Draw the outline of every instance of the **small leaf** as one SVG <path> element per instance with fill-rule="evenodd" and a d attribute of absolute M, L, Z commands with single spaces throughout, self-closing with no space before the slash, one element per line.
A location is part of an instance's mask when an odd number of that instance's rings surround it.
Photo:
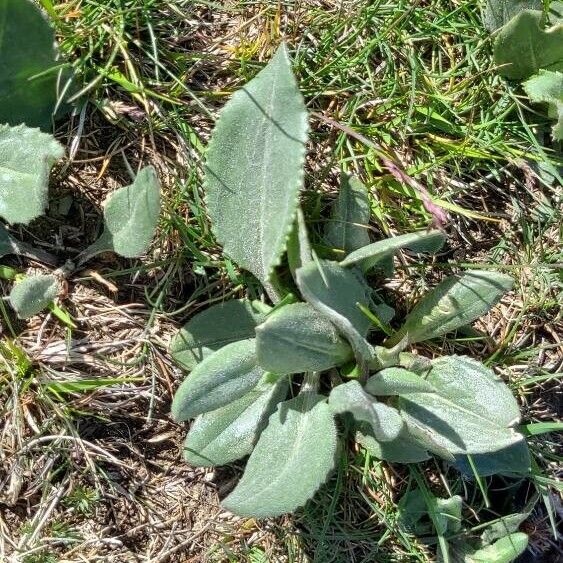
<path fill-rule="evenodd" d="M 486 454 L 475 454 L 471 455 L 471 460 L 473 465 L 479 476 L 484 477 L 499 474 L 512 476 L 529 474 L 531 466 L 531 458 L 529 449 L 525 439 L 517 443 L 495 452 Z M 466 456 L 456 456 L 455 467 L 468 477 L 474 477 L 474 471 Z"/>
<path fill-rule="evenodd" d="M 507 24 L 511 19 L 523 10 L 543 10 L 543 5 L 542 0 L 487 0 L 483 19 L 484 25 L 488 31 L 493 32 Z"/>
<path fill-rule="evenodd" d="M 392 258 L 397 251 L 406 247 L 413 252 L 418 253 L 426 252 L 431 253 L 435 253 L 441 249 L 445 241 L 445 236 L 439 231 L 421 231 L 382 240 L 359 249 L 347 256 L 340 264 L 343 266 L 351 266 L 356 265 L 360 266 L 364 272 Z"/>
<path fill-rule="evenodd" d="M 256 328 L 256 339 L 258 363 L 265 370 L 280 374 L 290 374 L 311 371 L 324 371 L 343 364 L 353 358 L 353 353 L 348 343 L 341 338 L 332 324 L 323 316 L 307 303 L 295 303 L 283 307 L 269 316 L 265 322 Z"/>
<path fill-rule="evenodd" d="M 429 293 L 421 299 L 408 316 L 402 328 L 386 342 L 386 346 L 391 347 L 404 340 L 404 346 L 440 336 L 470 323 L 491 309 L 500 299 L 503 294 L 512 288 L 513 282 L 511 277 L 497 272 L 477 271 L 468 270 L 459 276 L 448 277 Z"/>
<path fill-rule="evenodd" d="M 520 414 L 519 407 L 510 390 L 492 371 L 476 361 L 463 356 L 446 356 L 433 361 L 427 381 L 437 389 L 436 393 L 409 394 L 400 398 L 400 410 L 410 428 L 417 428 L 428 434 L 436 444 L 454 454 L 482 454 L 496 452 L 524 440 L 523 436 L 515 431 L 514 426 L 519 422 Z"/>
<path fill-rule="evenodd" d="M 20 223 L 27 224 L 32 220 L 43 214 L 47 204 L 47 198 L 49 174 L 54 163 L 64 155 L 64 149 L 51 135 L 21 125 L 14 127 L 0 124 L 0 216 L 10 223 Z"/>
<path fill-rule="evenodd" d="M 563 72 L 540 71 L 539 75 L 534 76 L 523 84 L 524 90 L 532 102 L 537 103 L 547 103 L 549 117 L 555 119 L 556 123 L 553 127 L 553 140 L 563 140 Z"/>
<path fill-rule="evenodd" d="M 261 435 L 257 444 L 248 461 L 245 472 L 237 487 L 222 503 L 225 508 L 241 516 L 272 517 L 291 512 L 306 503 L 326 480 L 334 465 L 337 446 L 336 424 L 324 397 L 310 393 L 302 393 L 295 398 L 280 404 L 277 411 L 270 417 L 268 425 Z"/>
<path fill-rule="evenodd" d="M 367 393 L 363 389 L 358 381 L 351 381 L 344 384 L 339 385 L 332 389 L 329 398 L 329 406 L 336 415 L 349 411 L 358 422 L 366 422 L 370 424 L 377 441 L 388 442 L 397 438 L 404 425 L 400 415 L 395 409 L 377 401 Z"/>
<path fill-rule="evenodd" d="M 218 409 L 243 396 L 253 388 L 265 374 L 264 370 L 257 365 L 255 339 L 249 339 L 229 344 L 218 350 L 198 364 L 180 386 L 174 397 L 172 405 L 172 417 L 177 421 L 183 421 L 194 417 L 200 414 Z"/>
<path fill-rule="evenodd" d="M 558 24 L 548 29 L 543 29 L 543 13 L 539 10 L 523 10 L 498 31 L 494 44 L 494 56 L 495 64 L 503 67 L 498 70 L 503 77 L 514 80 L 524 80 L 535 74 L 541 69 L 556 71 L 563 71 L 563 24 Z"/>
<path fill-rule="evenodd" d="M 260 433 L 266 424 L 268 418 L 279 402 L 284 399 L 287 393 L 288 383 L 287 379 L 282 379 L 276 382 L 266 382 L 259 384 L 247 394 L 214 411 L 200 415 L 193 423 L 187 436 L 184 446 L 184 456 L 187 462 L 196 466 L 212 466 L 228 464 L 251 453 Z"/>
<path fill-rule="evenodd" d="M 147 249 L 154 235 L 160 214 L 160 187 L 156 171 L 151 165 L 142 169 L 137 175 L 133 184 L 119 189 L 112 194 L 104 206 L 104 231 L 99 239 L 84 252 L 81 259 L 82 263 L 96 254 L 107 251 L 113 251 L 126 258 L 132 258 L 142 256 Z"/>
<path fill-rule="evenodd" d="M 517 532 L 500 539 L 491 545 L 485 547 L 476 551 L 471 554 L 465 556 L 465 563 L 511 563 L 521 555 L 526 549 L 528 545 L 528 537 L 525 533 Z"/>
<path fill-rule="evenodd" d="M 171 354 L 175 361 L 186 370 L 191 371 L 197 364 L 217 350 L 230 343 L 255 337 L 255 327 L 264 321 L 267 316 L 254 310 L 250 301 L 246 300 L 231 300 L 212 306 L 199 313 L 189 320 L 172 340 L 170 347 Z"/>
<path fill-rule="evenodd" d="M 10 304 L 14 309 L 20 319 L 25 319 L 37 314 L 47 307 L 57 296 L 59 292 L 59 284 L 57 278 L 52 275 L 37 275 L 28 277 L 15 285 L 12 290 L 9 297 Z"/>
<path fill-rule="evenodd" d="M 342 173 L 338 197 L 333 206 L 331 216 L 325 231 L 325 241 L 328 246 L 344 251 L 346 254 L 370 244 L 368 228 L 370 217 L 370 209 L 367 188 L 356 178 Z"/>
<path fill-rule="evenodd" d="M 396 367 L 392 367 L 381 370 L 371 377 L 367 382 L 364 389 L 369 393 L 376 396 L 401 395 L 412 393 L 429 393 L 437 391 L 434 387 L 424 379 L 418 375 L 405 369 Z"/>
<path fill-rule="evenodd" d="M 219 242 L 223 244 L 225 253 L 241 267 L 251 272 L 264 284 L 268 284 L 273 270 L 279 263 L 286 246 L 286 240 L 294 220 L 299 194 L 303 184 L 303 169 L 308 128 L 307 112 L 292 71 L 287 47 L 282 45 L 267 66 L 251 81 L 234 95 L 224 108 L 214 130 L 207 154 L 205 185 L 206 201 L 214 232 Z"/>

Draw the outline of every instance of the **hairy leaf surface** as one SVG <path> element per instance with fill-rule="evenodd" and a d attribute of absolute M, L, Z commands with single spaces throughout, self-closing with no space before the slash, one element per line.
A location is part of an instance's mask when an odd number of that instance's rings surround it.
<path fill-rule="evenodd" d="M 412 393 L 428 393 L 437 391 L 434 387 L 423 378 L 416 374 L 405 369 L 397 367 L 391 367 L 381 370 L 374 375 L 366 382 L 365 389 L 368 393 L 377 396 L 402 395 Z"/>
<path fill-rule="evenodd" d="M 264 370 L 258 366 L 256 356 L 256 346 L 254 338 L 228 344 L 205 359 L 197 365 L 180 386 L 174 397 L 172 405 L 172 417 L 178 421 L 183 421 L 203 413 L 218 409 L 243 396 L 253 388 L 265 374 Z"/>
<path fill-rule="evenodd" d="M 59 284 L 57 278 L 53 275 L 37 275 L 28 277 L 15 285 L 12 290 L 9 297 L 9 302 L 16 312 L 19 318 L 25 319 L 37 314 L 47 307 L 57 296 L 59 292 Z"/>
<path fill-rule="evenodd" d="M 257 357 L 259 365 L 267 371 L 282 374 L 290 374 L 311 371 L 324 371 L 343 364 L 353 358 L 353 353 L 348 343 L 340 337 L 333 325 L 310 305 L 306 303 L 288 304 L 270 315 L 265 322 L 256 328 Z"/>
<path fill-rule="evenodd" d="M 217 240 L 223 244 L 225 253 L 241 267 L 253 273 L 262 283 L 267 285 L 274 267 L 278 265 L 283 254 L 298 204 L 298 196 L 303 184 L 303 169 L 308 128 L 306 108 L 291 69 L 291 64 L 286 47 L 282 45 L 267 66 L 243 88 L 235 93 L 223 110 L 214 130 L 207 154 L 205 187 L 207 206 Z"/>
<path fill-rule="evenodd" d="M 548 116 L 556 120 L 552 134 L 554 140 L 563 140 L 563 72 L 540 71 L 539 74 L 531 78 L 523 84 L 526 93 L 532 102 L 548 104 Z"/>
<path fill-rule="evenodd" d="M 272 517 L 293 511 L 306 503 L 326 480 L 334 465 L 337 446 L 336 424 L 324 397 L 311 393 L 302 393 L 295 398 L 280 404 L 276 412 L 270 417 L 268 425 L 262 433 L 248 461 L 244 474 L 236 488 L 222 503 L 225 508 L 241 516 Z"/>
<path fill-rule="evenodd" d="M 267 316 L 256 311 L 249 300 L 231 300 L 213 306 L 199 313 L 189 320 L 172 340 L 170 350 L 175 361 L 188 371 L 194 369 L 197 364 L 217 350 L 230 343 L 255 337 L 255 327 L 264 321 Z"/>
<path fill-rule="evenodd" d="M 27 224 L 32 220 L 43 214 L 47 204 L 49 173 L 54 163 L 64 155 L 64 149 L 51 135 L 21 125 L 13 127 L 5 125 L 0 125 L 0 216 L 10 223 L 20 223 Z"/>

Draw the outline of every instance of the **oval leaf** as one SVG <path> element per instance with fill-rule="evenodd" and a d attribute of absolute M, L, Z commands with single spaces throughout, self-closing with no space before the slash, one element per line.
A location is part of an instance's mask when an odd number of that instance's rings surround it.
<path fill-rule="evenodd" d="M 292 226 L 298 203 L 298 196 L 303 184 L 303 169 L 308 128 L 306 108 L 291 69 L 291 64 L 286 47 L 282 45 L 267 66 L 251 81 L 234 95 L 224 108 L 214 130 L 207 154 L 205 188 L 207 206 L 217 240 L 223 244 L 225 253 L 241 267 L 253 273 L 266 286 L 274 267 L 278 265 L 286 246 L 286 240 Z"/>
<path fill-rule="evenodd" d="M 9 301 L 20 319 L 25 319 L 37 314 L 46 308 L 57 296 L 59 292 L 59 284 L 57 278 L 52 275 L 38 275 L 28 277 L 15 285 L 12 290 L 9 297 Z"/>
<path fill-rule="evenodd" d="M 420 376 L 403 368 L 392 367 L 381 370 L 366 382 L 365 389 L 368 393 L 377 396 L 402 395 L 412 393 L 424 393 L 435 392 L 436 390 L 433 386 Z"/>
<path fill-rule="evenodd" d="M 353 358 L 352 349 L 339 335 L 333 325 L 307 303 L 295 303 L 283 307 L 269 316 L 265 322 L 256 328 L 257 357 L 259 365 L 265 370 L 280 374 L 290 374 L 311 371 L 323 371 L 343 364 Z"/>
<path fill-rule="evenodd" d="M 248 339 L 229 344 L 199 363 L 181 385 L 175 395 L 172 404 L 172 417 L 177 421 L 183 421 L 203 413 L 215 410 L 228 404 L 232 401 L 241 397 L 251 390 L 260 380 L 266 372 L 256 364 L 255 339 Z"/>
<path fill-rule="evenodd" d="M 188 371 L 194 369 L 197 364 L 217 350 L 230 343 L 255 337 L 255 327 L 266 319 L 266 315 L 256 312 L 249 300 L 232 300 L 212 306 L 191 318 L 171 341 L 170 351 L 175 361 Z"/>
<path fill-rule="evenodd" d="M 402 328 L 386 342 L 386 346 L 391 347 L 403 342 L 403 348 L 410 344 L 434 338 L 455 330 L 470 323 L 490 310 L 500 299 L 503 294 L 511 289 L 514 280 L 510 277 L 497 272 L 477 271 L 468 270 L 459 276 L 448 277 L 420 300 L 408 316 Z"/>

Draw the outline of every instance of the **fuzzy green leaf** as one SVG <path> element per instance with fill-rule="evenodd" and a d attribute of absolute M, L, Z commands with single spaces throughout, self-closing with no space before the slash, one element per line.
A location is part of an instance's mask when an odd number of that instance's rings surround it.
<path fill-rule="evenodd" d="M 241 516 L 272 517 L 291 512 L 306 503 L 326 480 L 334 465 L 337 446 L 337 438 L 336 427 L 333 416 L 323 397 L 312 393 L 303 393 L 295 398 L 280 404 L 276 412 L 270 417 L 268 425 L 261 435 L 248 461 L 244 474 L 236 488 L 222 503 L 225 508 Z"/>
<path fill-rule="evenodd" d="M 493 32 L 507 24 L 511 19 L 523 10 L 543 10 L 543 5 L 542 0 L 487 0 L 483 18 L 484 24 L 488 31 Z"/>
<path fill-rule="evenodd" d="M 193 423 L 187 436 L 184 446 L 184 458 L 191 464 L 197 466 L 212 466 L 228 464 L 251 453 L 260 433 L 265 426 L 268 418 L 280 401 L 284 399 L 287 393 L 288 383 L 287 379 L 282 379 L 276 382 L 268 382 L 260 383 L 247 394 L 223 407 L 214 411 L 200 415 Z"/>
<path fill-rule="evenodd" d="M 361 266 L 362 270 L 366 271 L 392 258 L 395 253 L 400 249 L 407 248 L 413 252 L 418 253 L 426 252 L 431 253 L 435 253 L 441 249 L 445 241 L 445 236 L 439 231 L 420 231 L 382 240 L 363 247 L 347 256 L 341 263 L 342 266 L 350 266 L 357 265 Z"/>
<path fill-rule="evenodd" d="M 368 393 L 377 396 L 402 395 L 413 393 L 429 393 L 437 391 L 434 387 L 423 378 L 416 374 L 405 369 L 397 367 L 391 367 L 382 370 L 371 377 L 366 383 L 365 388 Z"/>
<path fill-rule="evenodd" d="M 548 115 L 556 121 L 552 133 L 554 141 L 563 141 L 563 72 L 540 71 L 539 75 L 534 76 L 523 84 L 524 89 L 532 102 L 548 104 Z"/>
<path fill-rule="evenodd" d="M 519 407 L 510 390 L 492 371 L 476 361 L 463 356 L 446 356 L 433 361 L 427 381 L 437 389 L 436 393 L 411 394 L 400 397 L 400 410 L 409 427 L 417 428 L 429 435 L 436 444 L 454 454 L 480 454 L 496 452 L 524 440 L 523 436 L 517 432 L 514 427 L 520 420 Z"/>
<path fill-rule="evenodd" d="M 142 256 L 147 249 L 154 235 L 160 214 L 160 186 L 155 169 L 151 166 L 147 166 L 140 171 L 131 185 L 119 189 L 112 194 L 104 206 L 104 230 L 100 238 L 89 247 L 82 255 L 82 263 L 96 254 L 107 251 L 112 251 L 126 258 L 132 258 Z"/>
<path fill-rule="evenodd" d="M 497 272 L 477 271 L 468 270 L 459 276 L 452 276 L 447 278 L 421 299 L 408 316 L 400 330 L 387 341 L 386 345 L 390 347 L 402 342 L 404 346 L 437 337 L 455 330 L 470 323 L 491 309 L 500 299 L 503 294 L 511 289 L 514 280 L 510 277 Z"/>
<path fill-rule="evenodd" d="M 51 135 L 21 125 L 13 127 L 5 125 L 0 125 L 0 216 L 10 223 L 20 223 L 27 224 L 32 220 L 43 214 L 47 204 L 49 173 L 54 163 L 64 155 L 64 149 Z"/>
<path fill-rule="evenodd" d="M 342 365 L 353 358 L 352 350 L 346 341 L 341 338 L 332 324 L 322 315 L 307 303 L 297 303 L 287 305 L 270 315 L 265 322 L 256 328 L 256 340 L 258 363 L 265 370 L 280 374 L 290 374 L 311 371 L 324 371 L 336 366 Z"/>
<path fill-rule="evenodd" d="M 332 389 L 329 398 L 329 405 L 334 414 L 341 414 L 348 411 L 359 422 L 366 422 L 370 425 L 377 440 L 384 442 L 388 442 L 397 438 L 404 425 L 400 415 L 395 409 L 377 401 L 364 390 L 358 381 L 351 381 L 344 384 L 339 385 Z"/>
<path fill-rule="evenodd" d="M 465 556 L 465 563 L 510 563 L 516 560 L 526 549 L 528 545 L 528 537 L 525 533 L 517 532 L 500 539 L 490 545 L 478 550 L 471 554 Z"/>
<path fill-rule="evenodd" d="M 9 302 L 16 312 L 19 318 L 25 319 L 37 314 L 47 307 L 57 296 L 59 292 L 59 284 L 57 278 L 52 275 L 37 275 L 28 277 L 15 285 L 12 290 L 9 297 Z"/>
<path fill-rule="evenodd" d="M 23 123 L 31 127 L 40 127 L 46 130 L 50 129 L 52 118 L 58 101 L 58 89 L 57 51 L 55 45 L 54 31 L 37 6 L 29 0 L 0 0 L 0 123 L 8 123 L 12 125 L 19 125 Z M 31 155 L 36 154 L 34 150 L 30 150 Z"/>
<path fill-rule="evenodd" d="M 370 217 L 370 209 L 367 188 L 356 178 L 342 173 L 339 194 L 333 206 L 331 216 L 325 231 L 325 241 L 328 246 L 342 251 L 347 254 L 370 244 L 368 228 Z"/>
<path fill-rule="evenodd" d="M 556 71 L 563 71 L 563 24 L 558 24 L 545 30 L 543 26 L 543 13 L 539 10 L 522 10 L 510 22 L 500 29 L 494 43 L 494 59 L 496 64 L 503 67 L 498 70 L 504 77 L 514 80 L 524 80 L 535 74 L 541 69 Z"/>
<path fill-rule="evenodd" d="M 303 169 L 308 128 L 306 108 L 291 69 L 291 64 L 286 47 L 282 45 L 267 66 L 243 88 L 235 93 L 223 110 L 214 130 L 207 154 L 205 186 L 207 206 L 217 240 L 223 244 L 225 253 L 241 267 L 253 273 L 266 286 L 274 267 L 278 265 L 286 246 L 286 240 L 292 226 L 303 181 Z"/>
<path fill-rule="evenodd" d="M 174 397 L 172 405 L 172 416 L 177 421 L 183 421 L 194 417 L 200 414 L 218 409 L 241 397 L 254 388 L 265 374 L 264 370 L 257 365 L 255 339 L 249 339 L 229 344 L 218 350 L 198 364 L 180 386 Z"/>
<path fill-rule="evenodd" d="M 197 364 L 217 350 L 230 343 L 255 337 L 255 327 L 264 321 L 267 316 L 256 311 L 249 300 L 231 300 L 213 306 L 199 313 L 189 320 L 172 340 L 170 350 L 174 360 L 186 370 L 191 371 Z"/>

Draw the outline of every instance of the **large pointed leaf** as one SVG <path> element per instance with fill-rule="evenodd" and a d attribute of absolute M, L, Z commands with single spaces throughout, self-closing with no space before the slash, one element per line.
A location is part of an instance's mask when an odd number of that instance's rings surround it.
<path fill-rule="evenodd" d="M 297 284 L 304 298 L 316 309 L 335 325 L 342 335 L 348 339 L 354 350 L 357 357 L 363 362 L 368 362 L 372 355 L 371 347 L 364 338 L 369 330 L 371 322 L 358 306 L 358 304 L 367 307 L 370 301 L 368 297 L 368 288 L 355 271 L 343 268 L 338 263 L 324 260 L 320 260 L 305 265 L 297 271 Z"/>
<path fill-rule="evenodd" d="M 286 47 L 282 45 L 267 66 L 248 84 L 236 93 L 223 110 L 214 130 L 207 154 L 205 186 L 207 206 L 217 239 L 224 245 L 225 253 L 241 267 L 253 273 L 262 283 L 267 284 L 274 267 L 280 262 L 298 205 L 298 196 L 303 184 L 303 169 L 308 128 L 306 108 L 291 69 L 290 59 Z"/>
<path fill-rule="evenodd" d="M 54 163 L 64 155 L 64 149 L 51 135 L 21 125 L 13 127 L 5 125 L 0 125 L 0 216 L 10 223 L 21 223 L 26 224 L 43 213 L 47 205 L 47 198 L 49 174 Z"/>
<path fill-rule="evenodd" d="M 524 440 L 495 452 L 486 454 L 472 454 L 470 463 L 467 456 L 456 456 L 455 466 L 465 475 L 469 477 L 475 477 L 475 472 L 482 477 L 498 474 L 508 475 L 512 476 L 517 475 L 524 475 L 530 473 L 531 463 L 531 458 L 529 449 L 525 440 Z"/>
<path fill-rule="evenodd" d="M 262 434 L 248 461 L 245 472 L 237 487 L 222 503 L 225 508 L 239 515 L 259 517 L 272 517 L 293 511 L 306 503 L 326 480 L 334 465 L 337 446 L 336 426 L 332 415 L 324 397 L 309 393 L 303 393 L 295 398 L 280 404 L 277 411 L 270 417 L 268 425 Z"/>
<path fill-rule="evenodd" d="M 359 249 L 346 257 L 341 263 L 342 266 L 360 265 L 364 272 L 391 258 L 399 249 L 406 248 L 416 253 L 426 252 L 431 253 L 435 253 L 441 249 L 445 240 L 445 236 L 439 231 L 420 231 L 382 240 Z"/>
<path fill-rule="evenodd" d="M 329 406 L 335 414 L 350 412 L 356 421 L 370 424 L 375 437 L 382 442 L 388 442 L 397 438 L 404 425 L 403 421 L 397 410 L 375 400 L 375 398 L 366 393 L 358 381 L 352 381 L 339 385 L 332 389 L 329 398 Z"/>
<path fill-rule="evenodd" d="M 557 121 L 553 127 L 553 140 L 563 140 L 563 72 L 540 71 L 539 75 L 534 76 L 524 83 L 524 89 L 531 100 L 536 103 L 544 103 L 548 104 L 548 116 Z"/>
<path fill-rule="evenodd" d="M 433 366 L 426 380 L 437 389 L 436 393 L 409 394 L 400 398 L 401 411 L 408 425 L 417 428 L 430 435 L 437 445 L 444 448 L 453 454 L 474 454 L 496 452 L 524 440 L 523 436 L 514 429 L 520 418 L 518 405 L 510 390 L 492 371 L 476 361 L 463 356 L 446 356 L 433 361 Z"/>
<path fill-rule="evenodd" d="M 347 254 L 370 244 L 368 228 L 370 217 L 370 209 L 367 189 L 357 178 L 342 174 L 338 197 L 333 206 L 332 213 L 325 232 L 325 240 L 326 244 Z"/>
<path fill-rule="evenodd" d="M 277 381 L 260 383 L 248 393 L 242 397 L 217 410 L 200 415 L 193 423 L 187 436 L 184 446 L 184 458 L 191 464 L 197 466 L 211 466 L 228 464 L 251 453 L 260 433 L 264 427 L 269 416 L 273 411 L 278 403 L 285 398 L 288 387 L 288 382 L 285 378 Z"/>
<path fill-rule="evenodd" d="M 543 0 L 487 0 L 484 15 L 484 26 L 491 32 L 495 31 L 505 25 L 515 16 L 520 12 L 524 10 L 543 10 Z"/>
<path fill-rule="evenodd" d="M 281 374 L 300 373 L 310 371 L 323 371 L 343 364 L 353 358 L 352 350 L 346 341 L 341 338 L 333 325 L 310 305 L 306 303 L 295 303 L 283 307 L 269 316 L 267 320 L 256 328 L 257 357 L 259 365 L 265 370 Z"/>
<path fill-rule="evenodd" d="M 16 312 L 19 318 L 23 319 L 28 318 L 40 312 L 48 306 L 57 296 L 59 292 L 59 284 L 57 278 L 52 275 L 38 275 L 28 277 L 15 285 L 12 290 L 9 297 L 9 302 Z"/>
<path fill-rule="evenodd" d="M 100 238 L 83 253 L 81 261 L 83 262 L 98 253 L 108 251 L 113 251 L 126 258 L 140 257 L 147 249 L 154 235 L 160 214 L 160 187 L 156 171 L 151 165 L 142 169 L 137 175 L 133 184 L 119 189 L 111 195 L 104 207 L 104 230 Z"/>
<path fill-rule="evenodd" d="M 525 10 L 518 13 L 510 22 L 500 29 L 494 43 L 494 57 L 496 65 L 503 66 L 498 71 L 505 77 L 514 80 L 521 80 L 529 78 L 541 69 L 556 71 L 563 71 L 563 24 L 559 24 L 547 29 L 543 29 L 543 13 L 539 10 Z"/>
<path fill-rule="evenodd" d="M 376 396 L 401 395 L 412 393 L 426 393 L 435 392 L 436 390 L 428 381 L 416 374 L 405 369 L 397 367 L 391 367 L 381 370 L 374 375 L 366 382 L 365 389 L 369 393 Z"/>
<path fill-rule="evenodd" d="M 388 340 L 386 345 L 391 347 L 403 341 L 404 346 L 437 337 L 457 329 L 472 322 L 480 316 L 484 314 L 496 304 L 504 293 L 511 289 L 514 280 L 510 277 L 497 272 L 479 271 L 468 270 L 459 276 L 448 277 L 425 296 L 419 302 L 407 317 L 405 322 L 401 329 Z"/>
<path fill-rule="evenodd" d="M 53 30 L 37 6 L 29 0 L 0 0 L 0 123 L 8 123 L 15 126 L 24 123 L 29 126 L 50 129 L 51 121 L 58 99 L 58 87 L 57 54 Z"/>
<path fill-rule="evenodd" d="M 228 404 L 232 401 L 241 397 L 251 390 L 260 380 L 266 372 L 257 365 L 254 338 L 228 344 L 199 363 L 181 385 L 175 395 L 172 404 L 172 415 L 175 420 L 183 421 L 203 413 L 215 410 Z"/>
<path fill-rule="evenodd" d="M 256 326 L 265 320 L 265 315 L 256 311 L 249 300 L 231 300 L 213 306 L 196 315 L 188 321 L 173 339 L 170 346 L 170 350 L 173 357 L 182 367 L 189 371 L 195 368 L 197 364 L 217 350 L 230 343 L 254 337 Z"/>

